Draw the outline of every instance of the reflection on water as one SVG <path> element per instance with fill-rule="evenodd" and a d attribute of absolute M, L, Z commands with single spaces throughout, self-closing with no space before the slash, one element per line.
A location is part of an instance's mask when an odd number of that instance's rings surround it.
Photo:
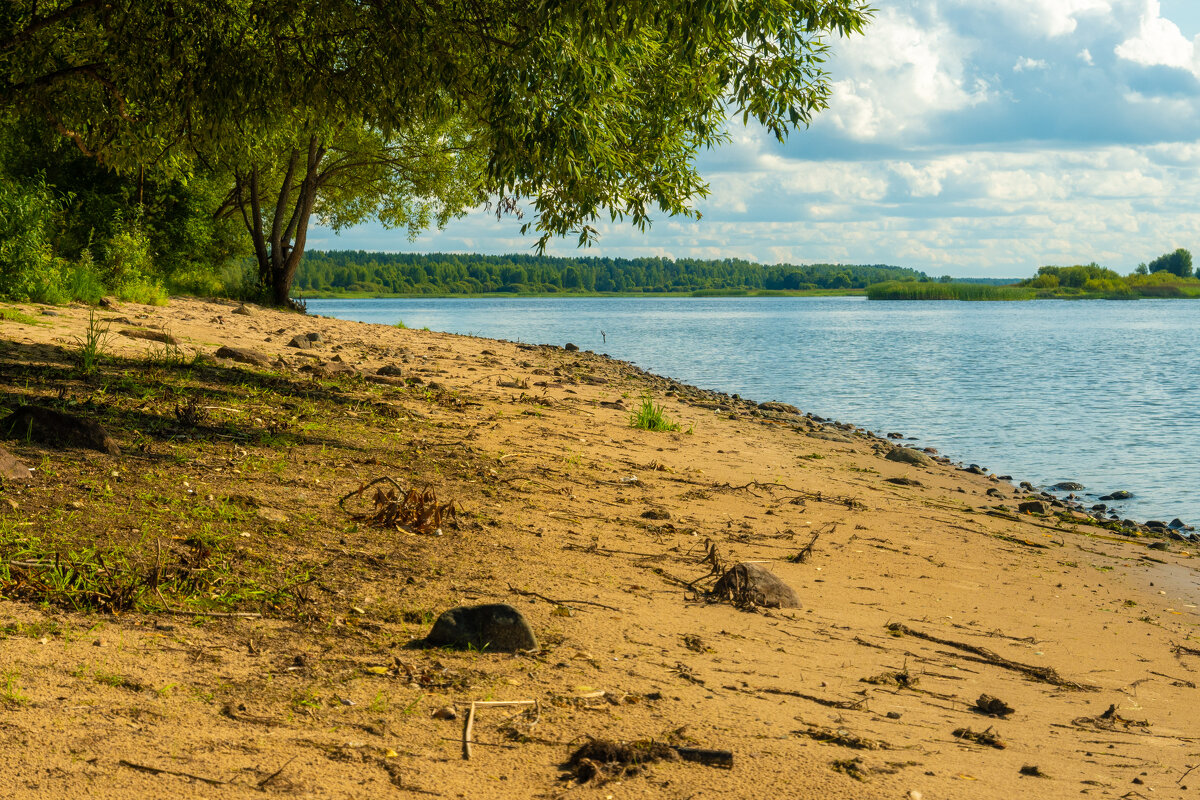
<path fill-rule="evenodd" d="M 1118 510 L 1139 519 L 1179 517 L 1200 524 L 1200 500 L 1193 492 L 1200 435 L 1200 302 L 1187 300 L 994 303 L 923 302 L 874 304 L 859 298 L 700 298 L 309 301 L 311 313 L 363 321 L 414 327 L 535 343 L 575 343 L 683 381 L 760 400 L 781 400 L 820 415 L 853 422 L 878 431 L 900 431 L 953 457 L 1044 485 L 1070 479 L 1085 484 L 1092 495 L 1126 488 L 1137 495 Z"/>

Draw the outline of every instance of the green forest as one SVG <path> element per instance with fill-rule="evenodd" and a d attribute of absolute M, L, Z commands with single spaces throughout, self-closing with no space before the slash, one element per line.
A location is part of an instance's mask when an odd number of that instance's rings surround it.
<path fill-rule="evenodd" d="M 567 258 L 532 255 L 410 254 L 355 251 L 311 251 L 304 257 L 294 283 L 298 292 L 307 296 L 351 293 L 373 295 L 399 294 L 464 295 L 495 293 L 718 293 L 723 294 L 861 289 L 883 281 L 927 281 L 925 274 L 911 269 L 880 265 L 764 265 L 740 259 L 713 260 L 653 258 Z"/>

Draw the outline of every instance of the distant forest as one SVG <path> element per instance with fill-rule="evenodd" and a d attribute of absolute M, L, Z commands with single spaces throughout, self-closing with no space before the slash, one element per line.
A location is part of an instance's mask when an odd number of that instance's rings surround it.
<path fill-rule="evenodd" d="M 796 291 L 861 289 L 885 281 L 929 281 L 923 272 L 885 265 L 783 264 L 769 266 L 738 259 L 715 260 L 651 258 L 571 258 L 530 255 L 426 254 L 386 253 L 359 251 L 310 251 L 305 254 L 294 283 L 294 292 L 392 294 L 572 293 L 612 292 L 660 293 Z"/>

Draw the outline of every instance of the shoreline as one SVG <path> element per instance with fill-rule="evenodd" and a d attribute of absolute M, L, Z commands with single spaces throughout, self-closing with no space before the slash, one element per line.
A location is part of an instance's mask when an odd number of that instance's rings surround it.
<path fill-rule="evenodd" d="M 1194 532 L 1197 520 L 1189 519 L 1186 511 L 1173 510 L 1169 508 L 1169 504 L 1143 509 L 1139 512 L 1127 513 L 1120 509 L 1125 500 L 1136 498 L 1136 494 L 1131 497 L 1109 499 L 1108 494 L 1129 494 L 1127 484 L 1120 482 L 1115 486 L 1108 489 L 1089 492 L 1085 489 L 1074 490 L 1082 493 L 1078 496 L 1074 495 L 1072 490 L 1055 491 L 1054 484 L 1047 482 L 1038 485 L 1038 490 L 1044 494 L 1047 502 L 1062 504 L 1054 507 L 1075 511 L 1092 512 L 1097 504 L 1102 503 L 1106 504 L 1106 514 L 1095 518 L 1102 524 L 1107 525 L 1118 523 L 1124 528 L 1145 533 L 1149 532 L 1146 523 L 1159 521 L 1164 524 L 1157 528 L 1164 533 L 1176 532 L 1186 536 Z M 975 457 L 969 453 L 956 452 L 951 453 L 952 459 L 946 463 L 955 463 L 959 468 L 966 469 L 974 465 L 971 459 Z M 849 423 L 853 429 L 868 432 L 880 438 L 887 438 L 884 430 L 896 430 L 888 423 L 874 431 L 856 423 Z M 842 423 L 830 418 L 825 418 L 813 412 L 802 412 L 811 419 L 824 423 L 838 425 Z M 642 295 L 587 295 L 576 295 L 580 299 L 602 299 L 606 297 L 638 297 Z M 1014 479 L 1010 476 L 1008 480 L 1016 487 L 1028 482 L 1033 486 L 1033 481 L 1026 481 L 1020 476 Z M 356 298 L 359 299 L 394 299 L 417 300 L 419 296 L 399 296 L 383 298 Z M 481 296 L 465 297 L 461 299 L 505 299 L 513 296 L 500 295 L 486 298 Z M 935 455 L 943 449 L 940 443 L 935 440 L 930 445 Z M 719 389 L 713 391 L 722 396 L 735 398 L 739 396 Z M 635 362 L 613 359 L 618 362 L 641 368 Z M 1058 481 L 1058 483 L 1077 483 L 1074 477 L 1068 481 Z M 926 450 L 926 444 L 904 446 L 915 446 L 919 449 Z M 1171 522 L 1178 522 L 1182 524 L 1174 528 L 1169 527 Z M 909 437 L 904 437 L 906 441 L 914 442 L 919 440 Z M 680 384 L 692 389 L 701 388 L 688 384 Z M 442 296 L 435 299 L 457 299 L 459 298 Z M 320 316 L 317 309 L 310 313 L 314 316 Z M 674 299 L 688 297 L 685 295 L 674 295 Z M 553 298 L 557 295 L 542 295 L 541 297 Z M 902 443 L 889 439 L 889 443 L 896 444 Z M 332 315 L 329 319 L 344 319 Z M 1064 469 L 1063 473 L 1071 473 L 1071 469 Z M 510 340 L 518 344 L 524 340 Z M 448 332 L 447 335 L 463 335 Z M 385 324 L 371 322 L 363 324 Z M 545 345 L 553 348 L 557 345 Z M 564 300 L 569 296 L 563 295 Z"/>
<path fill-rule="evenodd" d="M 0 364 L 6 408 L 34 402 L 103 422 L 121 448 L 118 457 L 12 438 L 0 443 L 38 471 L 32 488 L 0 490 L 0 541 L 6 548 L 99 543 L 154 571 L 165 579 L 122 615 L 39 605 L 28 579 L 0 600 L 0 656 L 8 666 L 6 722 L 15 733 L 0 744 L 16 797 L 99 796 L 401 796 L 432 792 L 451 797 L 607 796 L 864 798 L 1122 797 L 1135 785 L 1168 797 L 1183 793 L 1200 714 L 1191 701 L 1200 667 L 1195 555 L 1189 544 L 1149 536 L 1121 537 L 1074 516 L 994 513 L 1035 496 L 943 462 L 894 460 L 890 441 L 769 404 L 690 386 L 596 354 L 177 298 L 166 309 L 127 304 L 98 312 L 114 332 L 97 373 L 84 378 L 76 365 L 88 310 L 66 306 L 36 325 L 0 320 Z M 505 601 L 526 616 L 542 647 L 530 654 L 415 648 L 447 607 Z M 733 769 L 666 760 L 606 783 L 565 781 L 561 764 L 585 736 L 731 751 Z M 361 515 L 355 488 L 382 475 L 457 505 L 436 530 L 382 526 Z M 744 561 L 764 564 L 799 595 L 801 608 L 735 608 L 707 594 L 721 569 Z M 462 717 L 472 700 L 537 700 L 539 717 L 477 714 L 473 757 L 461 759 Z M 645 391 L 682 430 L 660 433 L 630 427 L 630 416 Z M 977 703 L 981 693 L 1002 699 L 1013 712 L 989 717 Z M 261 366 L 214 356 L 221 347 L 262 354 Z"/>

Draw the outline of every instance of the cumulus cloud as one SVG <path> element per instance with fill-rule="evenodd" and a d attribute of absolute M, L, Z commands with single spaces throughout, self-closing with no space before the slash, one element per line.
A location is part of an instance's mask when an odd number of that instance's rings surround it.
<path fill-rule="evenodd" d="M 1163 17 L 1159 0 L 1145 0 L 1144 8 L 1140 16 L 1137 34 L 1123 41 L 1116 47 L 1115 52 L 1118 57 L 1145 66 L 1163 66 L 1186 70 L 1200 76 L 1200 62 L 1197 58 L 1196 41 L 1188 39 L 1174 22 Z"/>
<path fill-rule="evenodd" d="M 837 43 L 830 67 L 835 83 L 831 108 L 782 146 L 757 128 L 732 125 L 730 144 L 700 159 L 712 193 L 698 204 L 702 220 L 659 219 L 645 235 L 621 224 L 601 223 L 601 242 L 587 254 L 604 256 L 739 257 L 764 261 L 890 263 L 922 269 L 931 274 L 1024 276 L 1042 264 L 1098 261 L 1123 271 L 1177 246 L 1200 247 L 1200 212 L 1191 200 L 1200 194 L 1200 55 L 1200 15 L 1179 17 L 1180 4 L 1155 0 L 894 0 L 883 7 L 864 38 Z M 323 229 L 312 232 L 310 246 L 422 251 L 528 252 L 533 241 L 518 234 L 519 222 L 478 212 L 413 242 L 370 226 L 337 238 Z M 555 255 L 579 254 L 570 239 L 551 244 Z"/>

